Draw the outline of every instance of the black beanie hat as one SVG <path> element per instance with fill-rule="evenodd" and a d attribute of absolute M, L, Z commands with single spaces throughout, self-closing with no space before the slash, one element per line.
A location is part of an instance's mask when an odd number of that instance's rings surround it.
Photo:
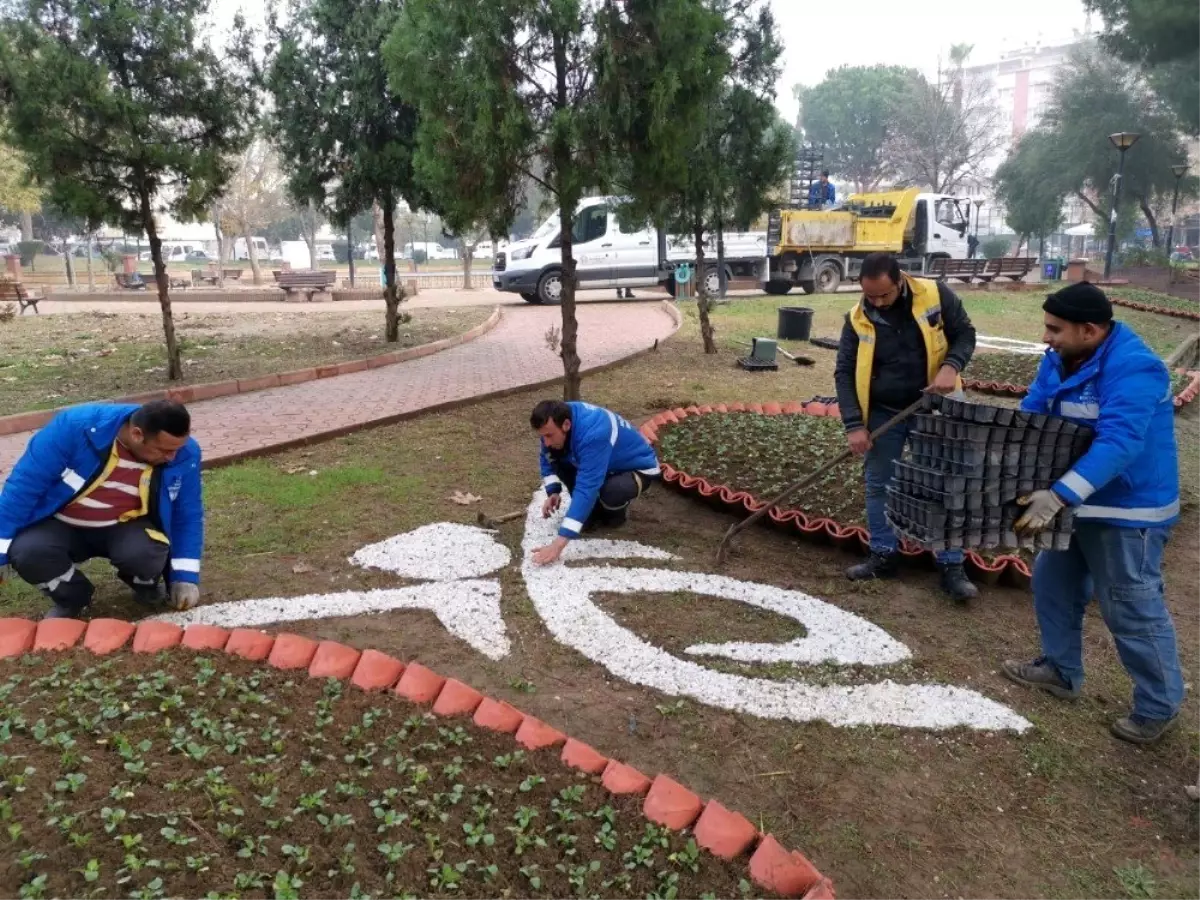
<path fill-rule="evenodd" d="M 1085 281 L 1072 284 L 1048 296 L 1043 305 L 1043 311 L 1072 323 L 1108 324 L 1113 319 L 1112 304 L 1103 291 L 1091 283 Z"/>

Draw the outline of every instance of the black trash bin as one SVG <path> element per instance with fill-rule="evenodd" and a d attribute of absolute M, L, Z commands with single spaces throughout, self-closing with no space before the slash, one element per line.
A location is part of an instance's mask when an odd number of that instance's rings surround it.
<path fill-rule="evenodd" d="M 780 307 L 778 311 L 777 340 L 807 341 L 810 336 L 814 309 L 806 307 Z"/>

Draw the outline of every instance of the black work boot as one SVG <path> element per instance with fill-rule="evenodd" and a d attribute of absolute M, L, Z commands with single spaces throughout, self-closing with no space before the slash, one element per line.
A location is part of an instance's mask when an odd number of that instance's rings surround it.
<path fill-rule="evenodd" d="M 977 588 L 969 579 L 961 563 L 940 565 L 940 584 L 943 591 L 955 601 L 961 603 L 977 598 L 979 593 Z"/>
<path fill-rule="evenodd" d="M 166 605 L 167 597 L 167 589 L 164 581 L 160 581 L 151 585 L 130 584 L 133 599 L 141 606 L 151 609 L 157 609 Z"/>
<path fill-rule="evenodd" d="M 1178 716 L 1163 720 L 1159 719 L 1151 719 L 1135 714 L 1131 714 L 1113 722 L 1110 728 L 1111 733 L 1117 738 L 1134 744 L 1147 745 L 1157 743 L 1163 736 L 1178 720 Z"/>
<path fill-rule="evenodd" d="M 49 619 L 66 618 L 73 619 L 84 619 L 87 607 L 78 608 L 54 603 L 50 609 L 42 615 L 42 619 Z"/>
<path fill-rule="evenodd" d="M 1024 686 L 1046 691 L 1061 699 L 1073 700 L 1078 698 L 1079 692 L 1078 688 L 1073 689 L 1061 676 L 1055 667 L 1044 657 L 1040 657 L 1030 662 L 1022 662 L 1014 660 L 1005 660 L 1002 665 L 1002 673 L 1011 680 Z"/>
<path fill-rule="evenodd" d="M 852 581 L 862 581 L 880 578 L 890 578 L 897 574 L 899 567 L 898 553 L 885 554 L 872 551 L 867 560 L 848 568 L 845 572 L 846 577 Z"/>

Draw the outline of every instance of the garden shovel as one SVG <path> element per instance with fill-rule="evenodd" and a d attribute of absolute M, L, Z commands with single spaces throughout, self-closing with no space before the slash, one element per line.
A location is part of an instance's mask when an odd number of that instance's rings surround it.
<path fill-rule="evenodd" d="M 783 491 L 761 508 L 746 518 L 733 524 L 726 532 L 717 551 L 716 560 L 717 565 L 723 565 L 734 537 L 798 491 L 806 487 L 851 456 L 852 452 L 848 448 L 810 474 L 786 487 Z M 924 402 L 924 397 L 894 416 L 869 435 L 873 442 L 899 424 L 903 422 L 921 409 Z"/>

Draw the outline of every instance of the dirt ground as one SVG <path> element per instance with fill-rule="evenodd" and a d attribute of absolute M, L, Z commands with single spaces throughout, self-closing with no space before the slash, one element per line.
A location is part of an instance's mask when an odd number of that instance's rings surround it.
<path fill-rule="evenodd" d="M 1157 748 L 1142 750 L 1112 739 L 1107 725 L 1128 710 L 1129 684 L 1094 608 L 1084 629 L 1088 681 L 1079 702 L 1068 704 L 1021 689 L 999 676 L 1002 659 L 1037 655 L 1036 625 L 1028 592 L 986 586 L 977 602 L 961 608 L 939 596 L 934 571 L 913 566 L 895 583 L 852 585 L 841 576 L 854 554 L 765 528 L 746 533 L 722 574 L 802 590 L 869 619 L 912 648 L 913 660 L 870 673 L 820 667 L 712 665 L 750 674 L 803 681 L 936 681 L 972 688 L 1009 706 L 1036 725 L 1023 735 L 786 723 L 731 713 L 625 683 L 553 639 L 531 605 L 518 570 L 502 571 L 502 609 L 513 651 L 491 662 L 448 634 L 429 613 L 408 612 L 290 624 L 285 629 L 419 659 L 439 672 L 465 680 L 648 772 L 664 772 L 742 812 L 785 844 L 804 850 L 844 897 L 1149 897 L 1200 896 L 1197 807 L 1182 789 L 1196 782 L 1200 742 L 1197 731 L 1198 624 L 1200 418 L 1193 409 L 1177 417 L 1186 507 L 1166 557 L 1168 601 L 1178 629 L 1189 694 L 1181 725 Z M 527 425 L 528 410 L 539 397 L 520 394 L 205 474 L 209 520 L 203 591 L 205 602 L 257 597 L 283 597 L 398 584 L 395 576 L 362 570 L 346 560 L 357 548 L 433 521 L 474 522 L 477 509 L 493 514 L 524 508 L 537 484 L 536 442 Z M 701 354 L 691 308 L 682 331 L 653 354 L 585 381 L 585 397 L 637 420 L 665 407 L 695 403 L 806 399 L 831 393 L 833 352 L 812 348 L 815 365 L 751 374 L 733 367 L 737 338 L 760 327 L 728 307 L 716 313 L 723 353 L 713 358 Z M 624 624 L 653 643 L 675 651 L 698 641 L 795 637 L 795 622 L 726 601 L 672 594 L 607 597 L 602 602 Z M 678 553 L 687 571 L 714 571 L 713 552 L 732 519 L 661 486 L 639 501 L 622 536 Z M 101 577 L 95 615 L 137 615 L 104 567 L 88 566 Z M 6 587 L 5 615 L 39 609 L 42 602 L 29 588 Z M 499 538 L 519 554 L 522 524 L 503 525 Z M 459 506 L 448 498 L 456 489 L 483 497 L 477 505 Z"/>
<path fill-rule="evenodd" d="M 22 316 L 0 324 L 0 338 L 6 348 L 0 361 L 0 415 L 133 394 L 169 386 L 160 313 L 148 310 L 140 315 L 91 312 L 51 316 Z M 174 319 L 184 364 L 184 385 L 241 378 L 367 357 L 456 335 L 484 321 L 492 310 L 480 306 L 460 309 L 419 310 L 401 327 L 399 344 L 389 345 L 384 341 L 384 312 L 256 313 L 197 314 L 176 307 Z"/>

